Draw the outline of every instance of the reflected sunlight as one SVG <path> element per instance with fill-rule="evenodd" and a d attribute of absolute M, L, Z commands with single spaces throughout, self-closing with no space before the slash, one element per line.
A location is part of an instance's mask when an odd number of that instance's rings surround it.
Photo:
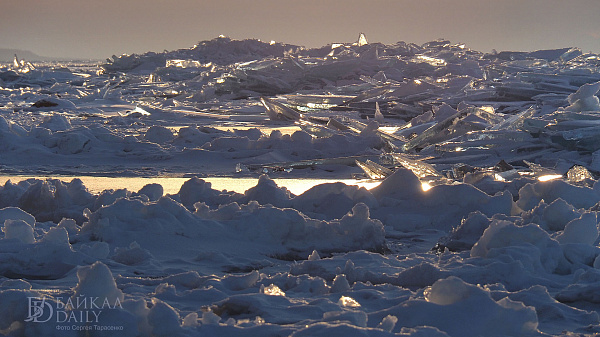
<path fill-rule="evenodd" d="M 543 175 L 539 177 L 538 176 L 538 180 L 543 182 L 544 181 L 548 181 L 561 178 L 563 177 L 563 175 L 555 174 L 550 174 L 546 175 Z"/>
<path fill-rule="evenodd" d="M 431 189 L 433 186 L 428 183 L 430 182 L 422 182 L 421 185 L 421 187 L 423 191 L 427 191 Z"/>
<path fill-rule="evenodd" d="M 107 189 L 125 188 L 131 191 L 138 191 L 147 184 L 153 183 L 157 183 L 163 186 L 164 194 L 174 194 L 178 193 L 183 183 L 192 178 L 186 177 L 156 177 L 152 178 L 142 177 L 105 177 L 83 176 L 74 177 L 62 176 L 0 176 L 0 185 L 4 185 L 9 179 L 14 183 L 32 178 L 39 179 L 59 179 L 68 182 L 76 178 L 81 179 L 88 190 L 93 193 L 99 193 Z M 275 178 L 274 180 L 278 186 L 287 188 L 293 194 L 298 195 L 319 184 L 341 182 L 347 185 L 354 185 L 368 189 L 371 189 L 381 184 L 381 181 L 348 179 L 333 179 Z M 255 187 L 258 181 L 258 177 L 205 177 L 201 180 L 211 183 L 213 189 L 220 190 L 225 190 L 243 193 L 250 188 Z"/>
<path fill-rule="evenodd" d="M 271 296 L 284 296 L 286 295 L 285 292 L 280 289 L 277 285 L 272 284 L 267 287 L 262 288 L 261 291 L 263 294 Z"/>
<path fill-rule="evenodd" d="M 506 182 L 507 180 L 499 174 L 497 173 L 494 174 L 494 179 L 497 181 Z"/>
<path fill-rule="evenodd" d="M 350 297 L 346 296 L 341 296 L 341 297 L 337 303 L 344 307 L 360 307 L 361 305 L 354 299 Z"/>

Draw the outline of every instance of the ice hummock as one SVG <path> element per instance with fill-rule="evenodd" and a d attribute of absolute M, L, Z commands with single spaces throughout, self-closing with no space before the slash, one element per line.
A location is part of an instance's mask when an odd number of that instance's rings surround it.
<path fill-rule="evenodd" d="M 598 74 L 599 56 L 573 48 L 485 54 L 442 39 L 425 43 L 377 44 L 361 33 L 357 41 L 310 49 L 281 43 L 219 38 L 172 52 L 114 56 L 103 64 L 33 64 L 20 60 L 0 68 L 0 168 L 4 174 L 51 176 L 4 183 L 0 188 L 0 308 L 0 334 L 15 336 L 64 334 L 59 323 L 35 322 L 27 298 L 40 299 L 55 309 L 90 297 L 106 299 L 110 307 L 103 311 L 101 325 L 120 327 L 122 335 L 250 335 L 313 336 L 317 335 L 488 336 L 593 335 L 600 333 L 598 285 L 600 262 L 598 219 L 600 196 Z M 120 185 L 95 193 L 72 175 L 174 176 L 190 178 L 175 193 L 152 181 L 139 190 Z M 339 182 L 316 185 L 296 195 L 272 178 L 338 178 L 364 177 L 380 183 L 372 190 Z M 201 178 L 206 176 L 249 177 L 261 175 L 255 187 L 242 191 L 220 190 Z"/>

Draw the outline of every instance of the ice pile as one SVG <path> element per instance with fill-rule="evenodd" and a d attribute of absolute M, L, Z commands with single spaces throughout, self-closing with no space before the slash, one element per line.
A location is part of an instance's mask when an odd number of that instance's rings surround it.
<path fill-rule="evenodd" d="M 485 54 L 442 40 L 419 45 L 401 42 L 390 45 L 366 43 L 364 38 L 353 44 L 334 44 L 316 49 L 250 40 L 238 41 L 221 37 L 192 47 L 170 52 L 114 57 L 99 72 L 89 66 L 53 67 L 39 66 L 28 72 L 7 68 L 3 73 L 2 118 L 3 154 L 8 164 L 18 166 L 21 171 L 40 171 L 27 165 L 34 158 L 71 173 L 95 172 L 95 167 L 118 168 L 124 173 L 140 174 L 152 166 L 154 173 L 188 173 L 184 167 L 203 165 L 206 173 L 231 173 L 236 164 L 254 170 L 279 171 L 309 167 L 330 171 L 330 165 L 355 166 L 357 160 L 384 163 L 378 156 L 383 152 L 415 152 L 443 171 L 453 170 L 456 165 L 467 164 L 476 168 L 489 168 L 504 159 L 517 169 L 528 168 L 522 160 L 538 163 L 566 174 L 570 163 L 596 170 L 595 141 L 595 122 L 597 111 L 598 56 L 567 48 L 526 53 L 512 52 Z M 268 119 L 296 123 L 291 134 L 266 129 L 234 130 L 238 126 L 272 126 Z M 61 167 L 66 159 L 77 169 Z M 126 161 L 123 157 L 137 156 L 136 162 Z M 227 122 L 230 130 L 223 130 L 222 122 Z M 383 126 L 393 127 L 394 133 L 384 130 Z M 371 119 L 361 123 L 359 117 Z"/>
<path fill-rule="evenodd" d="M 410 245 L 413 237 L 427 238 L 432 226 L 399 230 L 393 220 L 373 220 L 369 213 L 395 214 L 379 204 L 396 194 L 383 192 L 404 189 L 413 199 L 444 192 L 436 189 L 456 187 L 442 184 L 424 192 L 414 174 L 414 187 L 397 177 L 413 174 L 409 170 L 398 170 L 373 192 L 362 189 L 359 200 L 370 200 L 371 206 L 359 201 L 340 219 L 318 220 L 301 213 L 309 199 L 316 205 L 321 199 L 310 190 L 296 197 L 263 175 L 258 185 L 244 194 L 213 190 L 210 184 L 196 178 L 189 180 L 176 195 L 148 197 L 157 187 L 150 185 L 138 192 L 110 191 L 91 196 L 83 224 L 67 218 L 42 222 L 18 207 L 5 207 L 0 212 L 4 223 L 0 243 L 3 253 L 2 274 L 5 278 L 0 295 L 12 303 L 31 297 L 43 297 L 56 308 L 62 308 L 69 297 L 106 297 L 111 305 L 99 323 L 120 328 L 133 334 L 160 331 L 184 335 L 218 333 L 259 335 L 272 332 L 296 335 L 334 333 L 378 335 L 387 333 L 477 336 L 496 332 L 509 336 L 554 334 L 564 330 L 584 332 L 600 322 L 599 314 L 569 306 L 573 301 L 588 301 L 587 310 L 597 301 L 586 295 L 593 291 L 600 253 L 595 202 L 577 209 L 567 201 L 571 189 L 594 190 L 565 184 L 560 196 L 549 204 L 542 200 L 528 211 L 518 208 L 511 199 L 499 196 L 501 206 L 488 207 L 490 200 L 472 204 L 467 200 L 454 208 L 474 209 L 438 248 L 440 253 Z M 2 332 L 12 334 L 45 333 L 64 325 L 27 322 L 26 304 L 18 303 L 24 309 L 6 317 Z M 441 202 L 409 205 L 423 217 L 443 207 Z M 52 295 L 43 292 L 42 282 L 53 279 L 60 292 Z M 279 208 L 265 201 L 273 194 L 279 195 L 289 208 Z M 518 200 L 530 205 L 537 196 L 523 192 Z M 316 186 L 322 191 L 339 192 L 339 184 Z M 55 203 L 58 214 L 73 205 Z M 313 208 L 310 213 L 328 219 L 329 215 Z M 408 215 L 403 222 L 411 222 L 408 208 L 395 213 Z M 48 182 L 28 181 L 29 189 Z M 179 202 L 183 199 L 194 205 L 192 211 Z M 562 181 L 535 182 L 538 187 Z M 457 191 L 458 196 L 479 192 Z M 24 280 L 18 284 L 8 278 Z M 433 232 L 436 238 L 445 231 Z M 87 190 L 79 184 L 81 194 Z M 75 269 L 79 281 L 73 280 Z"/>
<path fill-rule="evenodd" d="M 572 48 L 526 52 L 481 53 L 441 39 L 420 45 L 401 42 L 389 45 L 369 43 L 363 34 L 356 43 L 336 44 L 314 49 L 255 40 L 237 41 L 222 37 L 177 51 L 113 57 L 104 64 L 31 64 L 20 62 L 0 68 L 0 169 L 6 174 L 147 176 L 172 175 L 190 177 L 175 194 L 167 194 L 161 185 L 149 184 L 135 192 L 123 187 L 92 194 L 79 179 L 30 179 L 0 186 L 0 334 L 15 336 L 64 335 L 199 336 L 209 335 L 288 336 L 500 336 L 595 335 L 600 333 L 599 297 L 600 265 L 599 230 L 600 188 L 597 179 L 600 170 L 599 121 L 600 57 Z M 318 185 L 297 196 L 271 178 L 280 177 L 368 177 L 381 183 L 371 190 L 338 182 Z M 261 175 L 257 185 L 243 192 L 218 190 L 200 177 L 215 174 L 234 177 Z"/>

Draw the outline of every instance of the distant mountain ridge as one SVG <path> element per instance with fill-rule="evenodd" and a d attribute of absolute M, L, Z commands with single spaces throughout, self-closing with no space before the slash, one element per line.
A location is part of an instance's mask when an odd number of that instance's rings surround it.
<path fill-rule="evenodd" d="M 47 57 L 38 55 L 30 51 L 26 50 L 15 49 L 5 48 L 0 48 L 0 62 L 12 62 L 16 53 L 18 58 L 27 61 L 50 61 L 65 60 L 66 58 Z"/>

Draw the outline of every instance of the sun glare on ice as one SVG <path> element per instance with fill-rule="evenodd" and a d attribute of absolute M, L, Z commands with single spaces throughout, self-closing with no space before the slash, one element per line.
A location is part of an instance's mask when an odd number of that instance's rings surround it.
<path fill-rule="evenodd" d="M 498 181 L 506 182 L 506 179 L 499 174 L 495 173 L 497 174 L 494 174 L 494 178 L 497 182 Z"/>
<path fill-rule="evenodd" d="M 544 182 L 544 181 L 548 181 L 561 178 L 564 176 L 557 174 L 550 174 L 548 175 L 543 175 L 539 177 L 538 176 L 538 180 Z"/>
<path fill-rule="evenodd" d="M 338 304 L 342 305 L 344 307 L 360 307 L 360 304 L 354 299 L 350 297 L 346 296 L 341 296 L 341 297 L 338 302 Z"/>
<path fill-rule="evenodd" d="M 261 291 L 263 294 L 271 296 L 284 296 L 285 298 L 285 292 L 280 289 L 277 285 L 272 284 L 267 287 L 264 287 Z"/>
<path fill-rule="evenodd" d="M 421 187 L 423 191 L 427 191 L 431 189 L 433 186 L 428 183 L 430 182 L 422 182 L 421 185 Z"/>

